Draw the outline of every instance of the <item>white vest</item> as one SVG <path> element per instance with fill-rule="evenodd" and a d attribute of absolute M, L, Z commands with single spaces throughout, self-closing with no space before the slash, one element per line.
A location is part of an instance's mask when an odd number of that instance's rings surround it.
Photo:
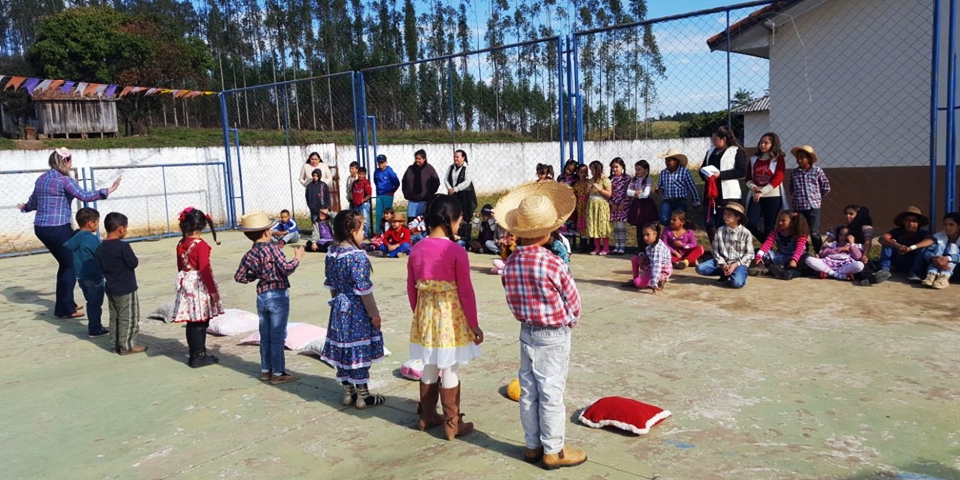
<path fill-rule="evenodd" d="M 721 195 L 723 199 L 732 200 L 737 200 L 741 198 L 740 179 L 729 179 L 720 181 Z M 731 145 L 725 151 L 721 157 L 719 170 L 724 171 L 733 169 L 735 164 L 736 154 L 739 148 Z M 715 149 L 715 147 L 708 150 L 704 164 L 705 166 Z"/>

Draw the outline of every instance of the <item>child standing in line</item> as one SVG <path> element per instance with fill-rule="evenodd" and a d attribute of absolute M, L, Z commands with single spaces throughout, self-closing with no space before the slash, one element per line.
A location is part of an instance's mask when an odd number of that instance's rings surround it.
<path fill-rule="evenodd" d="M 245 284 L 257 280 L 257 309 L 260 321 L 261 381 L 268 381 L 274 386 L 298 380 L 299 375 L 285 369 L 284 343 L 289 314 L 289 276 L 295 272 L 305 252 L 303 247 L 296 248 L 293 260 L 287 261 L 281 249 L 270 241 L 269 230 L 275 222 L 262 212 L 242 216 L 239 230 L 254 243 L 249 251 L 244 255 L 234 276 L 235 281 Z"/>
<path fill-rule="evenodd" d="M 636 227 L 636 237 L 638 249 L 642 250 L 642 226 L 659 219 L 656 203 L 650 198 L 652 191 L 652 181 L 649 176 L 650 166 L 646 160 L 640 160 L 635 163 L 635 175 L 628 186 L 627 195 L 629 199 L 629 204 L 627 212 L 627 222 Z"/>
<path fill-rule="evenodd" d="M 384 358 L 384 347 L 381 329 L 381 317 L 373 293 L 370 261 L 360 245 L 363 239 L 364 218 L 355 211 L 345 210 L 338 213 L 334 220 L 334 232 L 337 243 L 328 253 L 325 260 L 325 278 L 324 287 L 331 291 L 330 314 L 326 341 L 320 357 L 336 368 L 336 379 L 341 382 L 344 392 L 343 405 L 355 404 L 359 410 L 383 404 L 386 399 L 381 395 L 370 394 L 368 386 L 370 376 L 369 371 L 372 364 Z"/>
<path fill-rule="evenodd" d="M 660 171 L 656 191 L 662 198 L 659 219 L 662 225 L 668 225 L 671 214 L 675 211 L 687 211 L 687 198 L 693 196 L 693 206 L 696 207 L 700 205 L 699 195 L 692 175 L 686 167 L 688 162 L 687 156 L 677 149 L 671 149 L 657 157 L 664 159 L 666 168 Z"/>
<path fill-rule="evenodd" d="M 696 266 L 700 257 L 704 254 L 704 249 L 698 243 L 695 234 L 695 225 L 686 219 L 685 211 L 674 211 L 671 216 L 669 227 L 663 230 L 661 239 L 670 251 L 670 260 L 674 269 L 682 270 L 690 266 Z"/>
<path fill-rule="evenodd" d="M 956 265 L 960 259 L 960 213 L 950 212 L 943 217 L 943 230 L 933 235 L 935 244 L 924 250 L 924 258 L 928 263 L 927 276 L 921 283 L 925 286 L 937 289 L 943 289 L 948 287 L 950 278 L 954 275 Z"/>
<path fill-rule="evenodd" d="M 404 257 L 408 255 L 412 247 L 410 230 L 404 224 L 404 218 L 396 217 L 392 219 L 390 231 L 389 229 L 383 235 L 383 243 L 380 248 L 381 255 L 391 258 Z"/>
<path fill-rule="evenodd" d="M 186 338 L 189 350 L 188 364 L 192 369 L 219 363 L 219 358 L 206 352 L 205 344 L 207 329 L 212 318 L 224 312 L 210 263 L 211 248 L 201 237 L 203 229 L 208 226 L 211 230 L 215 243 L 219 245 L 212 219 L 201 211 L 192 207 L 188 207 L 180 213 L 179 222 L 183 237 L 176 247 L 178 275 L 177 280 L 177 293 L 174 311 L 174 322 L 186 322 Z"/>
<path fill-rule="evenodd" d="M 615 255 L 624 255 L 626 246 L 626 224 L 628 217 L 628 209 L 632 200 L 627 194 L 632 178 L 625 171 L 625 163 L 619 156 L 610 161 L 610 171 L 611 195 L 609 199 L 610 217 L 612 224 L 614 247 L 611 253 Z"/>
<path fill-rule="evenodd" d="M 511 232 L 506 232 L 503 237 L 499 246 L 499 254 L 500 258 L 492 260 L 493 266 L 490 272 L 497 275 L 501 275 L 506 264 L 507 260 L 516 248 L 516 238 Z"/>
<path fill-rule="evenodd" d="M 79 229 L 70 240 L 63 245 L 73 252 L 73 266 L 77 280 L 85 298 L 88 318 L 88 337 L 93 338 L 109 334 L 109 330 L 102 326 L 102 311 L 104 296 L 104 276 L 97 265 L 95 255 L 100 243 L 96 235 L 99 228 L 99 212 L 92 208 L 83 207 L 77 211 L 76 219 Z"/>
<path fill-rule="evenodd" d="M 476 299 L 470 276 L 469 258 L 465 250 L 455 243 L 454 235 L 463 219 L 461 205 L 454 196 L 438 196 L 428 204 L 426 220 L 429 236 L 415 245 L 410 255 L 407 266 L 407 292 L 413 314 L 410 336 L 410 359 L 421 359 L 424 366 L 420 382 L 419 427 L 420 431 L 443 424 L 445 437 L 449 440 L 474 432 L 473 423 L 463 422 L 460 404 L 460 387 L 459 366 L 481 355 L 479 346 L 483 341 L 483 332 L 478 325 Z M 438 415 L 436 409 L 438 398 L 442 406 L 443 416 Z"/>
<path fill-rule="evenodd" d="M 547 470 L 583 464 L 588 458 L 583 451 L 569 448 L 566 444 L 565 431 L 567 416 L 563 400 L 569 366 L 572 330 L 578 323 L 581 313 L 580 296 L 573 278 L 563 261 L 544 247 L 551 240 L 551 233 L 561 226 L 576 206 L 576 199 L 568 187 L 557 182 L 539 182 L 519 187 L 500 199 L 497 208 L 507 229 L 519 237 L 521 244 L 507 263 L 502 280 L 508 305 L 513 315 L 520 323 L 520 366 L 518 374 L 521 390 L 519 401 L 520 418 L 525 438 L 524 460 L 529 463 L 539 463 Z"/>
<path fill-rule="evenodd" d="M 357 172 L 358 178 L 353 182 L 351 191 L 352 193 L 352 198 L 351 202 L 356 210 L 361 213 L 364 219 L 364 238 L 370 238 L 372 230 L 370 201 L 372 197 L 372 188 L 367 176 L 367 171 L 365 167 L 358 167 Z"/>
<path fill-rule="evenodd" d="M 538 163 L 536 169 L 538 180 L 536 181 L 554 181 L 554 170 L 552 165 L 546 164 Z"/>
<path fill-rule="evenodd" d="M 106 215 L 104 222 L 107 237 L 100 245 L 95 254 L 96 262 L 105 279 L 105 290 L 108 300 L 110 320 L 110 339 L 115 352 L 122 355 L 146 352 L 147 347 L 136 343 L 139 327 L 140 315 L 135 270 L 138 265 L 138 259 L 129 244 L 122 241 L 127 232 L 128 218 L 124 215 L 114 211 Z"/>
<path fill-rule="evenodd" d="M 360 166 L 358 162 L 352 161 L 348 166 L 349 175 L 345 181 L 346 191 L 348 198 L 348 205 L 349 209 L 356 209 L 357 205 L 353 201 L 352 195 L 353 185 L 359 178 L 359 170 Z"/>
<path fill-rule="evenodd" d="M 709 276 L 719 275 L 718 282 L 723 283 L 729 281 L 732 287 L 738 289 L 744 287 L 747 279 L 747 270 L 754 253 L 752 235 L 743 224 L 746 222 L 746 215 L 742 205 L 737 202 L 729 202 L 724 207 L 723 215 L 724 225 L 717 232 L 712 243 L 712 258 L 700 263 L 695 271 L 700 275 Z"/>
<path fill-rule="evenodd" d="M 796 212 L 804 217 L 809 228 L 813 246 L 814 253 L 818 253 L 822 245 L 822 240 L 820 232 L 820 211 L 823 197 L 830 192 L 830 186 L 828 178 L 822 169 L 816 165 L 818 157 L 812 146 L 805 145 L 791 148 L 791 153 L 795 156 L 798 167 L 793 172 L 790 179 L 791 193 L 791 208 Z"/>
<path fill-rule="evenodd" d="M 612 187 L 611 182 L 604 173 L 602 163 L 594 160 L 590 165 L 591 178 L 588 189 L 586 236 L 594 240 L 594 250 L 589 254 L 605 256 L 609 254 L 610 216 L 610 205 L 608 201 L 612 195 Z"/>
<path fill-rule="evenodd" d="M 804 217 L 795 212 L 784 210 L 778 214 L 776 228 L 770 233 L 762 246 L 756 253 L 754 263 L 758 265 L 763 263 L 772 276 L 786 280 L 791 280 L 801 275 L 797 265 L 806 265 L 807 240 L 809 231 Z M 775 246 L 777 251 L 772 251 Z"/>
<path fill-rule="evenodd" d="M 300 238 L 300 233 L 296 221 L 291 218 L 289 210 L 285 209 L 280 212 L 280 220 L 271 230 L 272 240 L 278 243 L 281 248 L 288 244 L 297 242 Z"/>
<path fill-rule="evenodd" d="M 828 276 L 841 280 L 851 280 L 864 269 L 863 256 L 861 246 L 855 243 L 854 239 L 847 226 L 839 226 L 833 236 L 836 240 L 823 245 L 820 254 L 807 256 L 806 261 L 807 266 L 820 273 L 820 278 L 824 279 Z"/>
<path fill-rule="evenodd" d="M 650 288 L 656 293 L 662 291 L 672 273 L 671 254 L 669 249 L 662 239 L 662 226 L 656 220 L 642 227 L 642 238 L 645 248 L 631 259 L 633 278 L 628 285 L 639 289 Z"/>
<path fill-rule="evenodd" d="M 748 222 L 747 227 L 758 240 L 767 236 L 774 230 L 778 213 L 781 209 L 785 209 L 782 184 L 786 167 L 786 161 L 783 153 L 779 136 L 773 132 L 767 132 L 761 136 L 757 148 L 757 154 L 750 158 L 745 180 L 747 189 L 745 203 L 747 207 Z M 759 226 L 761 217 L 763 217 L 763 229 Z"/>
<path fill-rule="evenodd" d="M 589 240 L 586 236 L 587 212 L 587 207 L 590 191 L 590 183 L 588 180 L 589 166 L 581 164 L 576 170 L 578 178 L 577 182 L 573 185 L 574 193 L 577 202 L 576 206 L 575 213 L 577 219 L 576 228 L 577 233 L 580 238 L 580 245 L 579 249 L 580 253 L 587 253 L 589 250 Z"/>

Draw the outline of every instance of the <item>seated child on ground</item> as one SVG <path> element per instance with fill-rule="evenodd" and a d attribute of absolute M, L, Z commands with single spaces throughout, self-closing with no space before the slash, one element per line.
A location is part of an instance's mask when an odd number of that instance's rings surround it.
<path fill-rule="evenodd" d="M 396 216 L 394 209 L 389 207 L 382 210 L 382 216 L 380 220 L 380 227 L 379 231 L 384 232 L 388 231 L 391 227 L 391 223 L 392 219 Z"/>
<path fill-rule="evenodd" d="M 316 240 L 306 242 L 305 252 L 326 252 L 330 246 L 334 243 L 333 229 L 328 209 L 320 209 L 316 218 L 314 220 L 317 231 L 315 235 Z"/>
<path fill-rule="evenodd" d="M 807 239 L 810 233 L 805 218 L 797 213 L 789 210 L 783 210 L 778 214 L 776 228 L 769 235 L 755 257 L 754 263 L 758 265 L 762 262 L 773 277 L 791 280 L 801 275 L 797 266 L 804 264 L 807 245 Z M 776 246 L 776 251 L 772 250 Z"/>
<path fill-rule="evenodd" d="M 413 220 L 409 222 L 407 226 L 411 232 L 411 243 L 414 244 L 427 237 L 427 231 L 426 224 L 424 221 L 423 216 L 416 216 Z"/>
<path fill-rule="evenodd" d="M 628 284 L 638 289 L 649 288 L 656 293 L 663 289 L 672 273 L 671 254 L 670 250 L 662 239 L 662 227 L 658 221 L 653 221 L 642 227 L 641 239 L 644 243 L 644 247 L 639 254 L 631 258 L 633 279 Z"/>
<path fill-rule="evenodd" d="M 709 276 L 720 275 L 718 281 L 722 283 L 729 281 L 733 288 L 741 288 L 745 286 L 747 275 L 747 267 L 754 256 L 752 235 L 744 225 L 746 218 L 743 206 L 736 202 L 730 202 L 724 207 L 723 214 L 724 225 L 717 232 L 712 243 L 712 252 L 713 258 L 701 262 L 696 270 L 699 275 Z"/>
<path fill-rule="evenodd" d="M 491 204 L 485 204 L 476 218 L 472 219 L 472 222 L 478 230 L 478 238 L 469 243 L 469 250 L 475 253 L 498 253 L 500 248 L 498 244 L 502 237 L 502 231 L 498 226 L 494 214 L 494 210 Z"/>
<path fill-rule="evenodd" d="M 411 239 L 411 232 L 404 224 L 404 219 L 399 217 L 394 217 L 391 223 L 391 228 L 382 234 L 383 242 L 380 248 L 381 255 L 391 258 L 403 257 L 409 254 L 412 246 Z"/>
<path fill-rule="evenodd" d="M 888 272 L 892 270 L 907 273 L 909 281 L 919 281 L 926 265 L 922 250 L 934 244 L 933 237 L 928 230 L 922 228 L 929 225 L 929 217 L 922 214 L 918 207 L 909 206 L 894 218 L 895 228 L 880 237 L 878 241 L 882 247 L 880 259 L 880 266 L 883 270 Z"/>
<path fill-rule="evenodd" d="M 921 282 L 925 286 L 940 289 L 948 287 L 950 278 L 954 274 L 956 265 L 960 259 L 960 213 L 950 212 L 943 217 L 943 230 L 933 235 L 935 244 L 924 251 L 924 258 L 928 263 L 926 278 Z"/>
<path fill-rule="evenodd" d="M 280 213 L 280 220 L 271 230 L 271 240 L 278 243 L 281 248 L 286 244 L 298 242 L 300 234 L 296 221 L 291 218 L 289 210 L 284 209 Z"/>
<path fill-rule="evenodd" d="M 563 260 L 565 264 L 570 264 L 570 246 L 568 241 L 558 230 L 551 233 L 551 241 L 548 249 Z"/>
<path fill-rule="evenodd" d="M 864 269 L 864 257 L 860 245 L 855 243 L 854 236 L 849 232 L 849 228 L 841 224 L 833 235 L 837 240 L 824 244 L 819 255 L 811 255 L 806 258 L 806 263 L 810 268 L 819 273 L 822 279 L 828 276 L 842 280 L 853 280 L 857 274 Z"/>
<path fill-rule="evenodd" d="M 680 209 L 671 213 L 669 227 L 664 229 L 662 234 L 661 239 L 670 251 L 670 260 L 674 269 L 684 269 L 688 266 L 696 266 L 700 257 L 704 254 L 704 248 L 698 245 L 695 234 L 695 225 L 686 219 L 686 213 Z"/>
<path fill-rule="evenodd" d="M 500 250 L 499 252 L 500 258 L 493 260 L 493 266 L 490 272 L 497 275 L 502 275 L 505 265 L 506 260 L 508 259 L 513 252 L 516 246 L 516 237 L 507 231 L 504 235 L 500 245 Z"/>

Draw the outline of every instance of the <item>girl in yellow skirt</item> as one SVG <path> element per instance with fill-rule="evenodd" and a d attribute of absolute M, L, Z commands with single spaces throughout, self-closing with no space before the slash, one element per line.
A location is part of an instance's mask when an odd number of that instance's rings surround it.
<path fill-rule="evenodd" d="M 612 195 L 612 187 L 610 179 L 604 174 L 602 162 L 594 161 L 589 164 L 591 175 L 587 208 L 586 237 L 594 238 L 594 250 L 589 253 L 593 255 L 609 255 L 609 236 L 611 232 L 610 220 L 611 214 L 608 200 Z"/>
<path fill-rule="evenodd" d="M 430 235 L 413 246 L 408 262 L 407 291 L 413 315 L 410 337 L 410 358 L 422 360 L 424 367 L 420 383 L 419 426 L 420 431 L 443 424 L 447 440 L 472 433 L 474 423 L 464 423 L 460 411 L 460 386 L 458 366 L 480 356 L 479 344 L 483 342 L 483 331 L 478 327 L 476 300 L 470 277 L 469 260 L 466 251 L 453 240 L 462 220 L 462 208 L 458 200 L 451 196 L 439 196 L 430 202 L 425 220 Z M 438 415 L 436 408 L 439 399 L 442 406 L 443 416 Z"/>

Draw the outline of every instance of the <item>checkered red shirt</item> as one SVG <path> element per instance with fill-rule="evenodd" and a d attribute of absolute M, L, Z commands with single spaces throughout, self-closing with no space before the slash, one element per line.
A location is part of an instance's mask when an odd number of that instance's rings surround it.
<path fill-rule="evenodd" d="M 288 277 L 293 274 L 299 265 L 299 260 L 295 258 L 287 261 L 283 252 L 277 244 L 270 242 L 256 242 L 243 257 L 234 277 L 235 281 L 245 284 L 257 279 L 257 295 L 272 290 L 285 290 L 290 288 Z"/>
<path fill-rule="evenodd" d="M 517 246 L 507 261 L 502 276 L 502 282 L 505 289 L 507 303 L 515 318 L 523 323 L 534 326 L 549 327 L 576 326 L 581 314 L 581 303 L 576 285 L 564 262 L 557 256 L 541 246 Z"/>

